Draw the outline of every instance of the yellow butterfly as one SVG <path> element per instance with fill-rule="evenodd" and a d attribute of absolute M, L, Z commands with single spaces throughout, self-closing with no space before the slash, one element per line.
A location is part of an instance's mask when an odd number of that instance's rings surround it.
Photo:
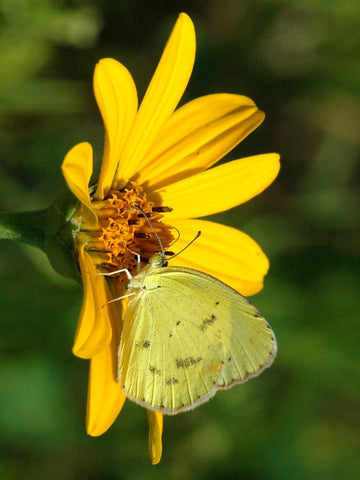
<path fill-rule="evenodd" d="M 210 399 L 219 390 L 229 388 L 258 375 L 273 362 L 277 349 L 276 339 L 269 325 L 254 306 L 238 292 L 210 275 L 189 268 L 177 267 L 168 267 L 164 254 L 159 253 L 152 258 L 149 265 L 129 281 L 128 288 L 130 299 L 126 312 L 119 350 L 118 380 L 127 397 L 146 408 L 170 415 L 189 410 Z"/>

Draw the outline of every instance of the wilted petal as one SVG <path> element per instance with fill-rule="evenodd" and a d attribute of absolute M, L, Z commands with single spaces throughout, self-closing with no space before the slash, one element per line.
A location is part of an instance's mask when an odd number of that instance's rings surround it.
<path fill-rule="evenodd" d="M 86 217 L 86 221 L 93 226 L 97 223 L 97 217 L 91 205 L 89 190 L 89 184 L 93 169 L 93 153 L 91 145 L 86 142 L 76 144 L 67 154 L 62 165 L 62 172 L 69 188 L 76 197 L 83 205 L 83 213 Z"/>
<path fill-rule="evenodd" d="M 162 451 L 162 442 L 163 420 L 163 416 L 161 413 L 149 410 L 147 410 L 149 425 L 149 439 L 148 443 L 149 449 L 149 453 L 153 466 L 159 463 L 161 459 Z"/>

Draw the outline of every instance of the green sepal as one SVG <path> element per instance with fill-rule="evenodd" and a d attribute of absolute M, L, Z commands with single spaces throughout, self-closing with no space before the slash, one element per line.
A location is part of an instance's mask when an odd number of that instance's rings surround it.
<path fill-rule="evenodd" d="M 75 255 L 75 250 L 74 239 L 79 229 L 79 225 L 74 221 L 73 216 L 78 205 L 78 201 L 70 191 L 66 191 L 51 204 L 47 211 L 47 215 L 45 227 L 45 252 L 52 266 L 60 275 L 72 278 L 81 282 L 81 278 Z"/>
<path fill-rule="evenodd" d="M 55 200 L 47 209 L 35 211 L 10 213 L 6 212 L 0 212 L 0 239 L 5 239 L 19 241 L 41 249 L 47 256 L 52 266 L 56 272 L 63 276 L 71 278 L 81 282 L 81 277 L 75 254 L 75 239 L 80 227 L 74 214 L 79 203 L 78 199 L 69 191 L 66 191 Z"/>
<path fill-rule="evenodd" d="M 27 212 L 17 212 L 13 213 L 5 212 L 0 212 L 0 239 L 5 239 L 19 241 L 33 246 L 45 251 L 45 226 L 48 213 L 47 210 L 37 210 L 39 211 Z"/>

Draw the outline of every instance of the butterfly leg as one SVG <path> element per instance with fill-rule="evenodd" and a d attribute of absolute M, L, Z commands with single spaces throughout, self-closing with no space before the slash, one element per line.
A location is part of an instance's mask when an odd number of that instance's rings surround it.
<path fill-rule="evenodd" d="M 94 273 L 95 275 L 99 275 L 110 276 L 124 272 L 127 276 L 130 281 L 133 277 L 129 271 L 130 270 L 123 268 L 125 269 L 121 269 L 111 272 L 102 272 Z"/>
<path fill-rule="evenodd" d="M 139 274 L 141 270 L 141 258 L 139 253 L 133 251 L 126 247 L 128 251 L 134 255 L 137 259 L 137 274 Z M 131 278 L 128 277 L 130 281 Z"/>
<path fill-rule="evenodd" d="M 135 293 L 130 293 L 114 299 L 108 301 L 107 304 L 115 302 L 134 295 L 137 293 L 133 292 Z"/>

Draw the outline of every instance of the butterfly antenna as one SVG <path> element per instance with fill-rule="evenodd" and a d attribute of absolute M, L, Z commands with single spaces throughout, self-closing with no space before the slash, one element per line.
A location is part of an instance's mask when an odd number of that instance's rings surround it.
<path fill-rule="evenodd" d="M 160 247 L 161 251 L 161 255 L 164 262 L 166 261 L 165 252 L 161 241 L 159 236 L 147 215 L 141 207 L 137 205 L 134 205 L 135 208 L 139 210 L 147 221 L 155 235 Z"/>
<path fill-rule="evenodd" d="M 175 254 L 168 258 L 168 260 L 172 259 L 180 254 L 185 250 L 193 243 L 194 243 L 196 239 L 200 237 L 201 233 L 201 231 L 198 231 L 195 237 L 181 250 Z"/>

